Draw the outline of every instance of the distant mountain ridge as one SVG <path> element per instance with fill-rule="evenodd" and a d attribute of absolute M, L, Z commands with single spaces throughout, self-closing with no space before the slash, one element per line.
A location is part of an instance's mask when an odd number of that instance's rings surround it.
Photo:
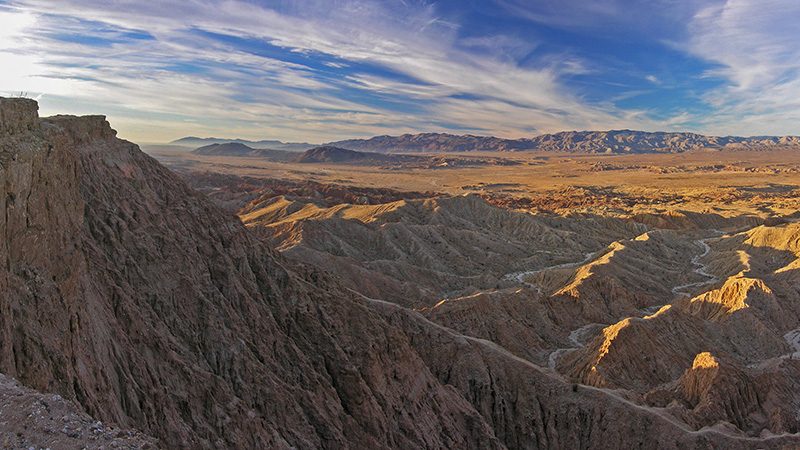
<path fill-rule="evenodd" d="M 190 136 L 171 141 L 170 144 L 194 148 L 216 144 L 223 144 L 230 143 L 243 144 L 255 149 L 268 149 L 301 152 L 316 147 L 316 144 L 302 143 L 288 143 L 276 140 L 264 140 L 254 141 L 235 138 L 233 139 L 218 138 L 214 137 L 202 138 L 193 136 Z"/>
<path fill-rule="evenodd" d="M 380 152 L 458 152 L 481 151 L 539 151 L 577 153 L 610 153 L 614 154 L 635 153 L 678 153 L 691 150 L 737 148 L 762 148 L 782 145 L 800 146 L 800 136 L 765 136 L 745 137 L 729 136 L 723 137 L 703 135 L 685 132 L 648 132 L 629 130 L 612 130 L 610 131 L 568 131 L 537 136 L 533 138 L 507 139 L 488 136 L 458 135 L 438 133 L 407 134 L 399 136 L 378 136 L 367 139 L 354 139 L 334 142 L 325 144 L 354 150 Z"/>
<path fill-rule="evenodd" d="M 337 163 L 361 165 L 397 164 L 404 162 L 408 163 L 415 162 L 421 163 L 433 160 L 433 157 L 421 155 L 392 154 L 356 151 L 332 146 L 321 146 L 312 148 L 302 152 L 268 149 L 253 148 L 245 144 L 236 142 L 225 142 L 227 143 L 212 144 L 200 147 L 192 151 L 193 154 L 207 156 L 256 157 L 275 162 L 320 163 Z"/>
<path fill-rule="evenodd" d="M 329 146 L 315 147 L 302 152 L 282 150 L 254 148 L 240 142 L 227 142 L 225 143 L 216 143 L 200 147 L 192 151 L 193 154 L 207 156 L 257 157 L 273 161 L 284 162 L 315 163 L 333 163 L 365 161 L 378 162 L 387 162 L 399 158 L 415 159 L 426 158 L 422 156 L 392 155 L 381 153 L 364 152 Z"/>
<path fill-rule="evenodd" d="M 358 151 L 332 146 L 321 146 L 306 151 L 296 159 L 296 162 L 305 163 L 321 163 L 330 162 L 334 163 L 341 162 L 356 162 L 366 160 L 381 162 L 387 162 L 391 161 L 393 157 L 380 153 Z M 411 156 L 410 158 L 419 158 Z"/>
<path fill-rule="evenodd" d="M 194 154 L 208 156 L 244 156 L 259 157 L 277 161 L 291 161 L 297 158 L 301 152 L 285 150 L 279 150 L 264 148 L 253 148 L 245 144 L 236 142 L 228 142 L 224 143 L 216 143 L 199 147 L 191 152 Z"/>
<path fill-rule="evenodd" d="M 390 136 L 386 135 L 373 137 L 368 139 L 354 139 L 332 142 L 324 145 L 333 146 L 361 151 L 386 152 L 452 152 L 485 151 L 517 151 L 532 150 L 529 138 L 513 140 L 489 136 L 457 135 L 442 133 L 421 133 L 419 134 L 406 134 L 399 136 Z"/>
<path fill-rule="evenodd" d="M 628 130 L 613 130 L 611 131 L 573 131 L 542 135 L 530 140 L 536 150 L 560 152 L 613 153 L 678 153 L 691 150 L 737 148 L 759 148 L 782 145 L 800 145 L 800 136 L 764 136 L 746 137 L 732 136 L 718 137 L 686 132 L 647 132 Z"/>
<path fill-rule="evenodd" d="M 606 131 L 567 131 L 551 134 L 545 134 L 530 138 L 508 139 L 491 136 L 461 135 L 442 133 L 423 133 L 394 136 L 385 135 L 364 139 L 351 139 L 326 143 L 321 146 L 376 153 L 417 153 L 426 152 L 437 153 L 482 151 L 491 152 L 538 151 L 572 153 L 603 153 L 616 154 L 639 153 L 679 153 L 692 150 L 759 149 L 781 146 L 800 146 L 800 136 L 714 136 L 685 132 L 650 132 L 631 130 L 610 130 Z M 213 144 L 235 143 L 243 144 L 255 149 L 267 149 L 302 152 L 319 146 L 306 143 L 288 143 L 272 140 L 251 141 L 239 139 L 185 137 L 170 144 L 197 147 Z"/>

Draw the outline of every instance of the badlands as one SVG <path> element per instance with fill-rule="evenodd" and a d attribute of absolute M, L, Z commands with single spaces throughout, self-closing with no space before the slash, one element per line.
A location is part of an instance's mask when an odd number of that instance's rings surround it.
<path fill-rule="evenodd" d="M 509 162 L 421 167 L 400 162 L 368 164 L 329 160 L 309 164 L 216 154 L 201 156 L 171 146 L 145 148 L 199 191 L 242 220 L 246 227 L 290 260 L 328 273 L 347 289 L 370 302 L 415 312 L 432 323 L 507 352 L 514 360 L 538 368 L 578 392 L 602 393 L 630 408 L 659 416 L 695 436 L 732 436 L 742 445 L 794 447 L 800 428 L 800 236 L 800 154 L 795 147 L 708 149 L 680 152 L 613 155 L 540 152 L 414 152 L 418 155 Z M 477 400 L 490 409 L 493 420 L 519 417 L 514 405 L 493 395 Z M 503 445 L 523 448 L 529 441 L 509 441 L 507 433 Z"/>

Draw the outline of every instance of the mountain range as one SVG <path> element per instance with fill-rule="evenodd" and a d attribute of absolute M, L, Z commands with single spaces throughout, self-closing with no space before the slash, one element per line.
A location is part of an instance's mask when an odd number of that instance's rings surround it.
<path fill-rule="evenodd" d="M 425 159 L 425 156 L 405 155 L 390 155 L 379 153 L 355 151 L 331 146 L 319 146 L 301 152 L 260 148 L 254 148 L 239 142 L 229 142 L 225 143 L 216 143 L 200 147 L 192 151 L 193 154 L 208 156 L 226 156 L 257 157 L 273 161 L 307 163 L 315 163 L 330 162 L 337 163 L 346 162 L 350 163 L 367 162 L 378 163 L 389 162 L 397 158 L 411 160 Z"/>
<path fill-rule="evenodd" d="M 800 146 L 800 136 L 754 136 L 750 137 L 728 136 L 711 136 L 686 132 L 652 132 L 629 130 L 611 130 L 607 131 L 566 131 L 553 134 L 544 134 L 531 138 L 507 139 L 490 136 L 461 135 L 438 133 L 405 134 L 398 136 L 377 136 L 366 139 L 353 139 L 331 142 L 323 145 L 353 150 L 383 153 L 450 152 L 463 152 L 484 151 L 489 152 L 512 151 L 539 151 L 563 153 L 601 153 L 618 154 L 641 153 L 677 153 L 695 150 L 749 149 L 755 150 L 782 146 Z M 254 148 L 269 148 L 278 150 L 305 151 L 316 145 L 302 143 L 285 143 L 278 141 L 247 141 L 239 139 L 200 138 L 188 137 L 171 142 L 176 145 L 195 146 L 229 142 L 242 143 Z"/>
<path fill-rule="evenodd" d="M 569 131 L 542 135 L 531 138 L 512 139 L 467 135 L 457 135 L 436 133 L 406 134 L 399 136 L 379 136 L 368 139 L 357 139 L 334 142 L 329 144 L 354 150 L 388 152 L 458 152 L 481 151 L 540 151 L 566 153 L 610 153 L 615 154 L 638 153 L 677 153 L 686 151 L 707 149 L 714 150 L 738 148 L 762 148 L 783 145 L 800 146 L 800 137 L 794 136 L 723 137 L 709 136 L 685 132 L 651 132 L 627 130 L 612 130 L 610 131 Z"/>
<path fill-rule="evenodd" d="M 236 157 L 251 157 L 273 162 L 311 164 L 337 164 L 381 167 L 386 168 L 440 168 L 474 166 L 480 166 L 493 164 L 502 165 L 511 165 L 517 162 L 498 157 L 490 158 L 469 158 L 462 155 L 441 155 L 386 153 L 358 151 L 331 146 L 321 146 L 312 148 L 302 152 L 282 150 L 252 148 L 242 143 L 236 142 L 209 144 L 191 151 L 194 155 L 211 156 Z"/>
<path fill-rule="evenodd" d="M 243 144 L 256 149 L 269 149 L 291 151 L 304 151 L 317 146 L 313 144 L 301 143 L 288 143 L 276 140 L 263 140 L 255 141 L 236 138 L 232 139 L 218 138 L 213 137 L 205 138 L 190 136 L 172 141 L 168 144 L 194 148 L 215 144 L 234 143 Z"/>

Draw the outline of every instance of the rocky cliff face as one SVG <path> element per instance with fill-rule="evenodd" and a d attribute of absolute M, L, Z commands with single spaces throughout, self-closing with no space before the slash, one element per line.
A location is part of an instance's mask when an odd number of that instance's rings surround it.
<path fill-rule="evenodd" d="M 129 142 L 119 140 L 102 116 L 37 118 L 35 102 L 0 98 L 0 371 L 39 391 L 57 393 L 103 422 L 140 430 L 159 439 L 159 446 L 170 448 L 652 448 L 744 448 L 797 446 L 796 436 L 779 436 L 753 440 L 713 430 L 701 434 L 658 409 L 640 407 L 610 391 L 566 384 L 561 377 L 484 340 L 468 337 L 429 321 L 414 311 L 354 294 L 329 276 L 292 266 L 249 231 L 235 217 L 219 209 Z"/>
<path fill-rule="evenodd" d="M 62 394 L 99 419 L 154 434 L 168 447 L 311 447 L 460 446 L 470 442 L 491 447 L 501 445 L 473 408 L 454 392 L 438 383 L 399 331 L 385 325 L 378 316 L 321 277 L 295 275 L 266 246 L 251 238 L 237 218 L 222 212 L 128 142 L 119 140 L 102 117 L 56 117 L 37 121 L 35 103 L 3 99 L 2 185 L 2 314 L 0 318 L 0 370 L 34 388 Z"/>

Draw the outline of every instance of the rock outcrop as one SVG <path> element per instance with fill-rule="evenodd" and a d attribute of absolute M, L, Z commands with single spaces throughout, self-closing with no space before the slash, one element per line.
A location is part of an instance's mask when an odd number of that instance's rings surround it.
<path fill-rule="evenodd" d="M 38 104 L 35 100 L 21 98 L 17 99 L 12 99 L 0 98 L 0 134 L 5 135 L 10 135 L 32 131 L 38 127 Z"/>
<path fill-rule="evenodd" d="M 678 381 L 675 392 L 691 409 L 698 426 L 712 425 L 721 420 L 729 420 L 741 430 L 763 427 L 763 423 L 753 424 L 747 423 L 752 421 L 762 420 L 766 417 L 761 409 L 759 395 L 754 382 L 744 371 L 704 351 L 696 356 L 691 366 Z"/>
<path fill-rule="evenodd" d="M 652 405 L 671 408 L 680 416 L 696 427 L 706 427 L 728 422 L 741 430 L 759 430 L 768 426 L 769 414 L 763 408 L 765 390 L 756 384 L 756 380 L 734 364 L 708 352 L 701 352 L 695 357 L 691 365 L 678 380 L 646 394 L 645 399 Z"/>

